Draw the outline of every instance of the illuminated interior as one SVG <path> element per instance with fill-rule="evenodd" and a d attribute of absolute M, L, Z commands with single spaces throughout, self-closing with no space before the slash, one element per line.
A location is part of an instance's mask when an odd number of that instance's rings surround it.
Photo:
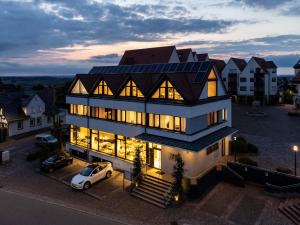
<path fill-rule="evenodd" d="M 87 116 L 88 114 L 88 107 L 84 105 L 70 104 L 70 114 L 74 114 L 83 116 Z"/>
<path fill-rule="evenodd" d="M 114 155 L 115 150 L 115 135 L 111 133 L 104 132 L 95 130 L 92 130 L 91 133 L 91 140 L 92 138 L 91 147 L 92 149 L 98 151 L 105 153 L 105 154 Z"/>
<path fill-rule="evenodd" d="M 212 126 L 216 124 L 218 124 L 218 113 L 217 111 L 215 112 L 211 112 L 207 114 L 208 116 L 208 126 Z"/>
<path fill-rule="evenodd" d="M 146 120 L 145 115 L 145 113 L 132 111 L 122 110 L 117 110 L 117 121 L 122 122 L 124 122 L 132 124 L 145 125 Z"/>
<path fill-rule="evenodd" d="M 185 118 L 167 115 L 162 115 L 149 113 L 149 127 L 153 127 L 170 130 L 181 132 L 186 132 L 186 120 Z"/>
<path fill-rule="evenodd" d="M 80 80 L 77 80 L 77 81 L 72 90 L 71 93 L 76 94 L 88 94 L 85 88 Z"/>
<path fill-rule="evenodd" d="M 207 94 L 208 92 L 208 97 L 213 97 L 217 96 L 217 79 L 213 69 L 210 72 L 208 79 L 208 80 L 207 84 L 208 82 L 207 89 L 208 87 Z"/>
<path fill-rule="evenodd" d="M 70 142 L 74 144 L 75 144 L 88 148 L 90 145 L 90 130 L 87 128 L 82 127 L 78 127 L 71 125 L 70 138 Z"/>
<path fill-rule="evenodd" d="M 133 97 L 144 97 L 144 95 L 142 93 L 137 87 L 134 81 L 130 80 L 130 82 L 129 80 L 125 87 L 120 94 L 120 96 Z"/>
<path fill-rule="evenodd" d="M 173 86 L 169 81 L 164 81 L 155 93 L 153 94 L 152 98 L 164 99 L 179 100 L 183 100 L 182 96 L 179 93 Z"/>
<path fill-rule="evenodd" d="M 105 81 L 100 81 L 99 85 L 98 85 L 93 94 L 106 95 L 113 95 L 112 91 L 110 89 Z"/>

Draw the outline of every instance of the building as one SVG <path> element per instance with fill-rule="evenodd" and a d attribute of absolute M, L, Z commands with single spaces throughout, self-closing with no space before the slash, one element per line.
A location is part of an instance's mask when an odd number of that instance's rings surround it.
<path fill-rule="evenodd" d="M 295 73 L 295 78 L 294 76 L 293 82 L 296 86 L 297 90 L 297 92 L 293 97 L 294 104 L 297 109 L 299 109 L 300 107 L 300 60 L 294 65 L 293 69 L 294 67 Z"/>
<path fill-rule="evenodd" d="M 192 49 L 188 48 L 189 49 L 177 49 L 177 54 L 180 61 L 181 62 L 195 62 L 194 53 L 193 54 Z"/>
<path fill-rule="evenodd" d="M 0 126 L 6 128 L 8 136 L 14 136 L 23 134 L 51 127 L 53 125 L 53 121 L 57 121 L 60 120 L 63 124 L 65 121 L 65 112 L 59 110 L 55 108 L 54 104 L 54 100 L 52 97 L 53 92 L 47 88 L 45 89 L 30 95 L 26 95 L 20 90 L 16 91 L 16 90 L 4 92 L 0 94 Z"/>
<path fill-rule="evenodd" d="M 231 58 L 225 67 L 222 72 L 222 76 L 226 86 L 230 94 L 237 97 L 237 101 L 243 103 L 250 103 L 254 100 L 258 100 L 264 103 L 273 103 L 277 102 L 277 67 L 273 61 L 265 61 L 265 59 L 256 57 L 252 57 L 246 65 L 244 59 Z"/>
<path fill-rule="evenodd" d="M 214 166 L 229 154 L 231 137 L 236 131 L 231 125 L 231 101 L 226 92 L 223 82 L 210 60 L 205 62 L 168 63 L 137 65 L 95 67 L 87 74 L 79 74 L 74 78 L 65 102 L 70 105 L 66 120 L 70 127 L 70 141 L 66 147 L 71 152 L 90 161 L 106 160 L 112 162 L 114 168 L 126 171 L 131 171 L 136 148 L 140 147 L 143 163 L 153 170 L 162 173 L 171 174 L 173 170 L 173 161 L 170 157 L 179 152 L 185 162 L 185 178 L 195 179 Z"/>

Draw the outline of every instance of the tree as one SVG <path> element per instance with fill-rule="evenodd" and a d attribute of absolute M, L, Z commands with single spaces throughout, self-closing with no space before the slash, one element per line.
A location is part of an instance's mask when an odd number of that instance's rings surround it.
<path fill-rule="evenodd" d="M 137 182 L 138 183 L 139 183 L 141 176 L 142 169 L 142 165 L 140 153 L 141 151 L 140 152 L 140 147 L 138 147 L 140 146 L 136 147 L 135 156 L 133 163 L 133 169 L 132 174 L 133 180 Z"/>
<path fill-rule="evenodd" d="M 174 179 L 172 190 L 172 194 L 176 201 L 177 200 L 181 200 L 183 192 L 182 183 L 183 178 L 184 174 L 184 162 L 180 154 L 180 153 L 177 154 L 172 156 L 175 162 L 175 163 L 173 167 L 173 171 L 172 175 Z"/>

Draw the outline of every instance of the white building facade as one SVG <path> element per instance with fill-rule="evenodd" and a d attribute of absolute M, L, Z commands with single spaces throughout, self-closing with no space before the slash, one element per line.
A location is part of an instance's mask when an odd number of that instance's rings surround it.
<path fill-rule="evenodd" d="M 134 65 L 110 67 L 97 67 L 92 69 L 89 74 L 77 75 L 73 82 L 66 100 L 70 107 L 66 120 L 70 127 L 70 141 L 67 145 L 67 149 L 71 152 L 92 161 L 104 160 L 112 162 L 114 168 L 120 170 L 131 171 L 136 148 L 140 148 L 143 164 L 167 174 L 172 173 L 174 163 L 171 157 L 175 154 L 180 153 L 185 163 L 185 177 L 191 179 L 197 178 L 207 170 L 214 166 L 229 154 L 231 137 L 236 130 L 231 127 L 231 100 L 227 94 L 222 80 L 217 74 L 211 62 L 187 62 L 189 63 L 153 64 L 141 66 Z"/>
<path fill-rule="evenodd" d="M 296 85 L 297 93 L 295 93 L 294 97 L 293 95 L 293 100 L 295 108 L 298 109 L 300 108 L 300 60 L 294 65 L 293 69 L 294 67 L 295 72 L 295 76 L 293 80 L 293 83 Z"/>

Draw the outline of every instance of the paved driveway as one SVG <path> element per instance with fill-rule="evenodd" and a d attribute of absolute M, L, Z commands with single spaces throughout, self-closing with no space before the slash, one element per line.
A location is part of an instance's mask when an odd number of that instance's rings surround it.
<path fill-rule="evenodd" d="M 259 165 L 263 167 L 273 168 L 273 169 L 279 166 L 283 166 L 294 170 L 294 155 L 291 149 L 292 145 L 297 144 L 300 146 L 300 117 L 292 117 L 287 115 L 288 108 L 290 107 L 285 105 L 281 106 L 266 106 L 261 109 L 268 114 L 266 117 L 250 117 L 245 115 L 246 112 L 252 108 L 248 106 L 233 105 L 233 126 L 241 131 L 239 133 L 249 141 L 259 147 L 259 156 L 253 156 L 254 159 L 258 161 Z M 300 174 L 300 154 L 299 154 L 298 161 L 298 174 Z"/>

